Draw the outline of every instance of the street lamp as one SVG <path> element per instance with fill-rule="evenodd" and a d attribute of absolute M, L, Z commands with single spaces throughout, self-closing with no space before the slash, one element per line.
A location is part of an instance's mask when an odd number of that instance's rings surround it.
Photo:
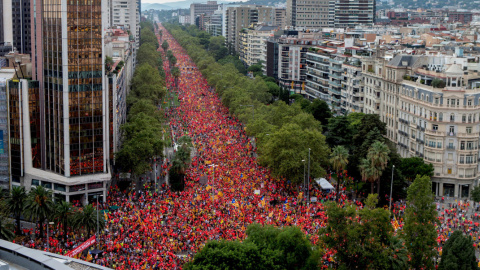
<path fill-rule="evenodd" d="M 309 192 L 310 178 L 310 153 L 311 149 L 309 147 L 308 160 L 308 168 L 307 185 L 307 192 L 308 198 L 307 203 L 309 206 L 310 200 Z"/>
<path fill-rule="evenodd" d="M 304 184 L 305 197 L 306 199 L 306 174 L 305 176 L 306 170 L 306 164 L 304 158 L 302 161 L 304 165 L 304 180 L 303 184 Z"/>
<path fill-rule="evenodd" d="M 214 196 L 214 188 L 215 172 L 215 167 L 219 166 L 218 165 L 212 164 L 210 165 L 209 166 L 209 167 L 213 167 L 213 171 L 212 186 L 212 200 Z"/>
<path fill-rule="evenodd" d="M 394 164 L 392 167 L 391 187 L 390 194 L 390 200 L 389 207 L 390 211 L 392 211 L 391 207 L 392 199 L 393 183 L 393 177 L 395 166 Z"/>

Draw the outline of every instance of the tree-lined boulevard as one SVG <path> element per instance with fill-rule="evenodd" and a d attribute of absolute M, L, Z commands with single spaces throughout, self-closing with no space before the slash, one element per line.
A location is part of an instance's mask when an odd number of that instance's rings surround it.
<path fill-rule="evenodd" d="M 140 48 L 137 54 L 138 65 L 131 83 L 131 91 L 127 99 L 129 108 L 128 121 L 122 128 L 123 147 L 115 156 L 116 165 L 124 172 L 130 172 L 133 180 L 131 186 L 111 185 L 105 204 L 74 207 L 67 203 L 54 204 L 39 186 L 29 193 L 15 189 L 2 202 L 2 211 L 14 219 L 24 217 L 38 223 L 38 230 L 17 230 L 22 245 L 44 249 L 46 240 L 43 231 L 47 219 L 55 220 L 49 242 L 52 252 L 64 254 L 84 241 L 102 224 L 95 247 L 103 252 L 99 257 L 81 253 L 80 258 L 117 269 L 392 269 L 478 269 L 474 248 L 478 245 L 479 217 L 472 212 L 473 203 L 459 202 L 449 205 L 435 205 L 430 179 L 433 169 L 419 158 L 401 159 L 390 141 L 384 138 L 385 126 L 376 115 L 355 114 L 333 117 L 325 103 L 317 100 L 310 102 L 279 87 L 268 78 L 257 74 L 253 79 L 244 75 L 242 68 L 223 44 L 221 37 L 211 37 L 193 27 L 143 22 Z M 324 176 L 337 186 L 327 193 L 313 180 Z M 0 237 L 12 239 L 11 228 L 1 218 Z M 96 221 L 96 207 L 102 211 L 99 225 Z M 28 238 L 33 232 L 40 236 L 34 241 Z M 393 208 L 378 208 L 390 202 Z M 255 67 L 248 71 L 259 72 Z"/>

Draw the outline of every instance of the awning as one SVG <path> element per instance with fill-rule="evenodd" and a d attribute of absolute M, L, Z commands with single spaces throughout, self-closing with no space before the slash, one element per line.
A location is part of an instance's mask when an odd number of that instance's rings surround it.
<path fill-rule="evenodd" d="M 314 180 L 318 183 L 317 184 L 324 190 L 328 190 L 333 189 L 335 188 L 324 178 L 318 178 Z"/>

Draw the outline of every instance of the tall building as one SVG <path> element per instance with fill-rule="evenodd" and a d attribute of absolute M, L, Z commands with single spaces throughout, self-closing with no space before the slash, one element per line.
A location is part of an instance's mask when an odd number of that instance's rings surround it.
<path fill-rule="evenodd" d="M 207 1 L 207 3 L 206 4 L 196 3 L 192 3 L 190 6 L 190 24 L 194 25 L 196 20 L 197 16 L 204 15 L 211 16 L 214 12 L 214 11 L 218 10 L 219 6 L 216 1 Z"/>
<path fill-rule="evenodd" d="M 41 185 L 51 189 L 62 199 L 69 201 L 79 201 L 83 203 L 94 200 L 95 195 L 105 199 L 106 183 L 111 179 L 109 144 L 109 96 L 105 86 L 103 20 L 108 19 L 102 16 L 102 0 L 90 0 L 68 1 L 55 0 L 51 1 L 34 0 L 32 7 L 32 17 L 36 21 L 31 25 L 36 27 L 32 33 L 32 44 L 35 48 L 32 52 L 33 81 L 20 80 L 19 82 L 11 82 L 10 93 L 16 94 L 18 102 L 18 106 L 22 111 L 21 120 L 17 123 L 20 127 L 10 130 L 23 130 L 22 135 L 19 170 L 11 173 L 13 185 L 24 185 L 28 191 L 34 185 Z"/>
<path fill-rule="evenodd" d="M 335 2 L 334 23 L 334 27 L 339 28 L 353 28 L 357 25 L 361 24 L 368 25 L 373 25 L 375 17 L 376 11 L 376 5 L 375 0 L 336 0 Z"/>
<path fill-rule="evenodd" d="M 0 31 L 0 45 L 11 45 L 21 54 L 31 54 L 31 33 L 30 0 L 1 0 L 1 16 L 0 26 L 3 28 Z"/>
<path fill-rule="evenodd" d="M 287 0 L 286 19 L 287 26 L 290 26 L 308 29 L 315 28 L 329 27 L 330 15 L 330 8 L 331 10 L 330 0 L 313 0 L 307 1 L 291 0 Z"/>
<path fill-rule="evenodd" d="M 225 18 L 224 22 L 225 28 L 224 35 L 226 39 L 226 43 L 229 48 L 233 49 L 238 52 L 240 48 L 240 42 L 239 33 L 242 29 L 252 27 L 258 24 L 273 25 L 275 22 L 275 17 L 276 13 L 274 7 L 265 7 L 253 5 L 245 5 L 247 6 L 229 7 L 225 9 Z"/>
<path fill-rule="evenodd" d="M 221 36 L 222 34 L 223 15 L 223 11 L 221 10 L 216 10 L 210 17 L 208 22 L 206 22 L 205 27 L 206 32 L 207 32 L 213 36 Z"/>
<path fill-rule="evenodd" d="M 359 24 L 368 24 L 373 25 L 376 11 L 375 6 L 375 0 L 317 0 L 309 1 L 287 0 L 287 25 L 294 27 L 306 29 L 318 29 L 326 27 L 332 27 L 341 28 L 354 27 Z"/>
<path fill-rule="evenodd" d="M 277 26 L 262 26 L 264 25 L 256 27 L 255 29 L 243 29 L 239 34 L 241 39 L 239 53 L 240 58 L 247 66 L 253 65 L 257 63 L 262 60 L 262 49 L 266 40 L 271 36 L 273 36 L 274 31 L 277 30 Z"/>
<path fill-rule="evenodd" d="M 133 0 L 110 0 L 109 3 L 105 9 L 110 11 L 104 15 L 109 15 L 109 23 L 106 24 L 106 28 L 111 27 L 122 28 L 125 30 L 129 31 L 133 38 L 135 38 L 137 48 L 139 47 L 140 33 L 140 16 L 139 1 Z"/>

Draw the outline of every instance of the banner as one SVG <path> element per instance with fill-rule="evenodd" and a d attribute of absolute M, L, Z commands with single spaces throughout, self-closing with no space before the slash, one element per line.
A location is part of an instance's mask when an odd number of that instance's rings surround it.
<path fill-rule="evenodd" d="M 67 253 L 65 256 L 69 257 L 73 257 L 79 253 L 80 253 L 92 245 L 95 244 L 96 240 L 95 235 L 93 236 L 79 246 L 73 250 Z"/>

